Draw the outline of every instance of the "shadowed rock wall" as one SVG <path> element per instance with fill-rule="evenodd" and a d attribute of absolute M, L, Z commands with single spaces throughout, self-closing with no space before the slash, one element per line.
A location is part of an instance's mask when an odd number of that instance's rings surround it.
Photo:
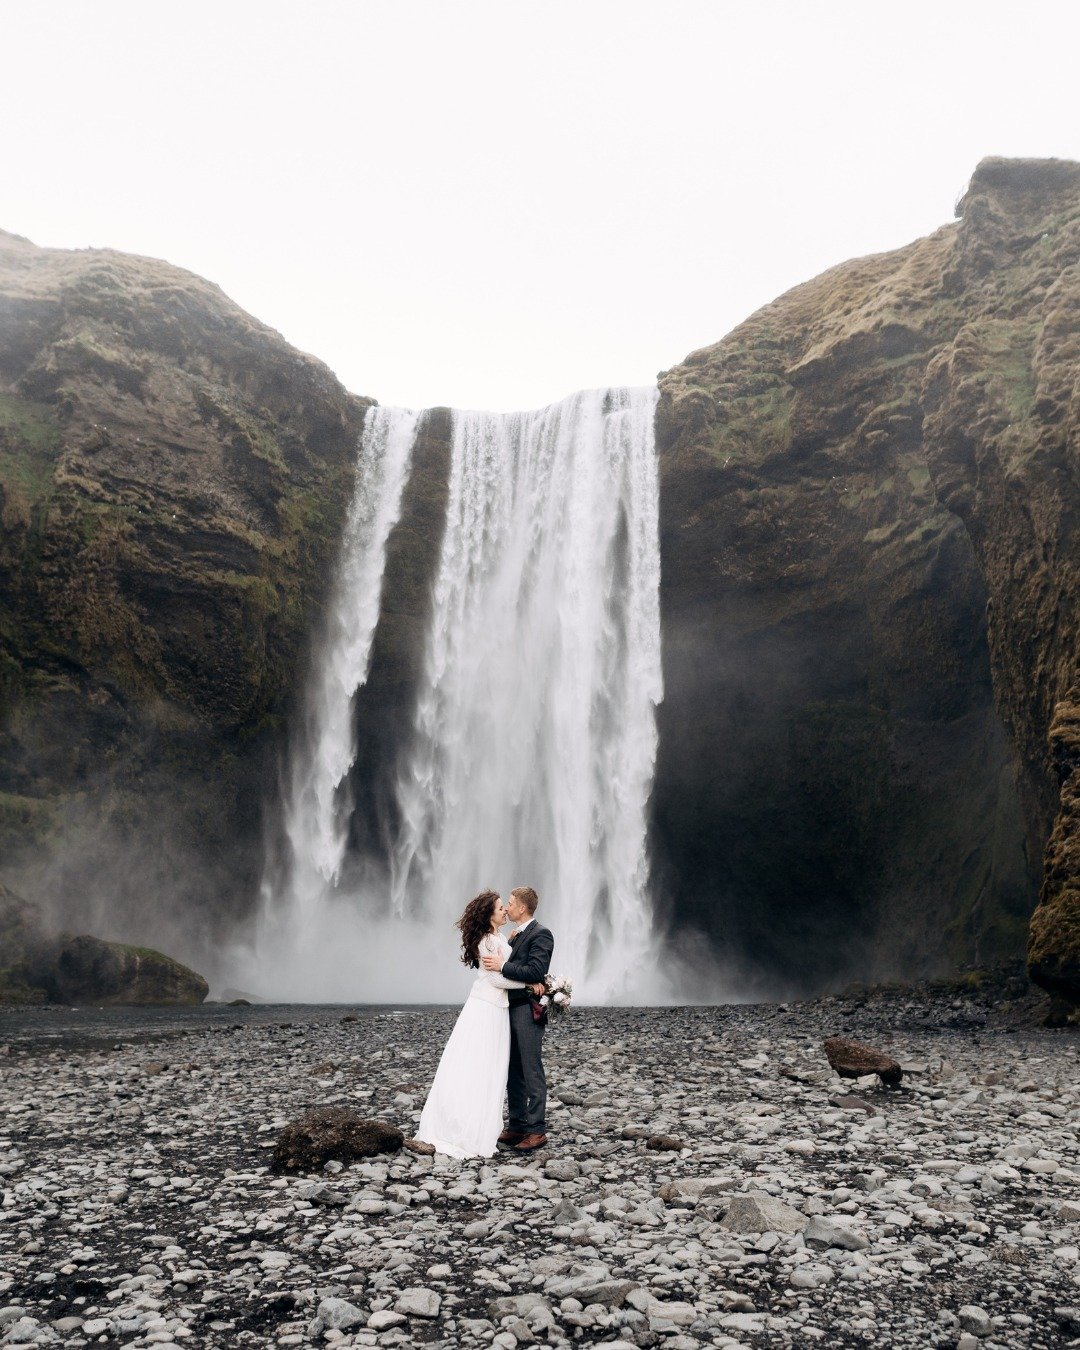
<path fill-rule="evenodd" d="M 908 973 L 1013 954 L 1021 948 L 1049 837 L 1049 865 L 1035 935 L 1056 905 L 1075 906 L 1076 875 L 1076 306 L 1080 299 L 1080 165 L 987 160 L 973 178 L 959 222 L 892 254 L 850 261 L 776 300 L 729 335 L 662 376 L 659 415 L 667 696 L 661 715 L 661 754 L 655 797 L 656 835 L 677 907 L 725 947 L 799 984 L 815 985 L 860 974 Z M 1035 958 L 1036 973 L 1062 958 Z"/>
<path fill-rule="evenodd" d="M 6 877 L 99 932 L 155 935 L 177 952 L 201 956 L 208 934 L 251 902 L 261 864 L 261 810 L 275 766 L 281 724 L 300 670 L 349 497 L 366 400 L 348 395 L 324 365 L 296 351 L 229 301 L 217 287 L 165 263 L 104 250 L 52 251 L 0 233 L 0 851 Z"/>

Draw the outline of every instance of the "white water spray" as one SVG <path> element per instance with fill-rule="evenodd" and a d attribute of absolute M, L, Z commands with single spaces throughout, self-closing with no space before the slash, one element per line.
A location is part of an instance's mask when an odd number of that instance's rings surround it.
<path fill-rule="evenodd" d="M 538 412 L 507 415 L 455 411 L 448 507 L 411 744 L 404 748 L 397 794 L 401 826 L 389 859 L 389 885 L 360 894 L 333 893 L 344 857 L 348 808 L 341 790 L 356 752 L 351 735 L 351 699 L 366 675 L 388 530 L 397 515 L 408 450 L 394 440 L 413 436 L 416 420 L 385 412 L 379 484 L 351 514 L 331 639 L 313 679 L 312 732 L 294 769 L 286 826 L 295 861 L 285 910 L 294 918 L 262 952 L 249 978 L 293 998 L 431 1001 L 458 997 L 468 978 L 455 963 L 453 920 L 478 888 L 532 884 L 541 895 L 543 920 L 556 934 L 555 968 L 575 976 L 578 992 L 590 1001 L 656 998 L 647 843 L 647 808 L 657 749 L 655 710 L 662 693 L 659 603 L 658 484 L 653 429 L 657 390 L 584 391 Z"/>
<path fill-rule="evenodd" d="M 542 897 L 544 921 L 557 933 L 557 967 L 576 973 L 587 996 L 602 1000 L 630 991 L 641 976 L 651 934 L 645 814 L 656 754 L 655 707 L 661 696 L 657 475 L 653 439 L 655 390 L 586 391 L 533 414 L 456 413 L 447 524 L 436 587 L 425 674 L 416 715 L 416 742 L 398 790 L 403 826 L 395 863 L 394 908 L 403 914 L 460 905 L 483 885 L 532 884 Z"/>
<path fill-rule="evenodd" d="M 345 525 L 338 570 L 331 594 L 322 649 L 313 665 L 301 734 L 294 739 L 283 816 L 289 850 L 283 900 L 288 928 L 304 927 L 316 905 L 337 882 L 346 850 L 351 803 L 346 780 L 358 753 L 353 734 L 353 703 L 368 676 L 372 644 L 379 613 L 387 541 L 399 514 L 419 414 L 410 411 L 372 407 L 366 414 L 358 461 L 356 486 Z"/>

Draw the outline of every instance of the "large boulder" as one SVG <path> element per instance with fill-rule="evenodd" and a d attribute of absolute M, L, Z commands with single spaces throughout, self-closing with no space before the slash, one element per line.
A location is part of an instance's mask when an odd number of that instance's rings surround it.
<path fill-rule="evenodd" d="M 45 946 L 30 970 L 52 1001 L 71 1004 L 184 1006 L 201 1004 L 210 990 L 204 977 L 174 959 L 155 950 L 82 935 L 61 938 Z"/>
<path fill-rule="evenodd" d="M 836 1073 L 845 1078 L 857 1078 L 877 1074 L 886 1085 L 895 1086 L 901 1082 L 903 1071 L 899 1062 L 875 1048 L 853 1040 L 834 1036 L 825 1039 L 823 1043 L 829 1064 Z"/>
<path fill-rule="evenodd" d="M 200 975 L 169 956 L 152 949 L 104 940 L 93 936 L 49 935 L 37 908 L 0 883 L 0 1002 L 42 1002 L 150 1005 L 193 1005 L 202 1003 L 208 993 L 208 984 Z"/>
<path fill-rule="evenodd" d="M 285 1127 L 280 1133 L 271 1158 L 271 1166 L 274 1171 L 291 1173 L 320 1170 L 330 1160 L 346 1162 L 379 1154 L 398 1152 L 404 1144 L 404 1136 L 401 1130 L 384 1122 L 363 1118 L 353 1109 L 340 1106 L 330 1106 L 315 1109 Z"/>

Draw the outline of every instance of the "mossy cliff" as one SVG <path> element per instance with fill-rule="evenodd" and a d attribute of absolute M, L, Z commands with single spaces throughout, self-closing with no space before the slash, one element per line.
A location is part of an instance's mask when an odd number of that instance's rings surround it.
<path fill-rule="evenodd" d="M 201 955 L 205 933 L 254 895 L 261 850 L 260 814 L 275 764 L 279 734 L 323 595 L 351 485 L 366 400 L 349 395 L 326 368 L 244 313 L 211 284 L 165 263 L 104 250 L 52 251 L 0 232 L 0 850 L 5 874 L 67 915 L 80 914 L 97 930 L 160 932 L 154 908 L 184 915 L 169 949 Z"/>
<path fill-rule="evenodd" d="M 940 972 L 1028 952 L 1033 975 L 1052 990 L 1080 999 L 1080 542 L 1077 538 L 1080 425 L 1080 165 L 991 159 L 978 167 L 955 222 L 895 253 L 850 261 L 790 292 L 661 377 L 658 416 L 665 686 L 652 820 L 658 882 L 673 928 L 693 928 L 726 959 L 792 988 Z M 349 396 L 325 368 L 240 311 L 213 286 L 165 264 L 104 251 L 57 252 L 0 234 L 0 855 L 5 876 L 96 933 L 153 942 L 204 969 L 209 935 L 227 930 L 254 898 L 284 724 L 300 687 L 348 500 L 366 400 Z M 409 727 L 445 507 L 450 425 L 444 409 L 423 420 L 399 524 L 392 534 L 370 677 L 357 709 L 354 856 L 380 848 L 393 824 L 392 776 Z"/>
<path fill-rule="evenodd" d="M 734 950 L 803 985 L 839 978 L 844 972 L 910 973 L 1013 954 L 1021 946 L 1042 875 L 1041 900 L 1031 925 L 1031 972 L 1048 987 L 1080 997 L 1080 543 L 1077 526 L 1080 437 L 1080 164 L 989 160 L 979 165 L 953 225 L 894 253 L 850 261 L 777 299 L 726 337 L 661 376 L 660 435 L 666 689 L 655 800 L 657 841 L 682 913 Z"/>

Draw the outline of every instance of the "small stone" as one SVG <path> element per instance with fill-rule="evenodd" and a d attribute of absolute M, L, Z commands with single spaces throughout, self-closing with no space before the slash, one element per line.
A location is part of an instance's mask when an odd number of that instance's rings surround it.
<path fill-rule="evenodd" d="M 992 1329 L 991 1319 L 985 1310 L 975 1305 L 965 1305 L 958 1310 L 959 1323 L 962 1329 L 980 1338 L 988 1336 Z"/>
<path fill-rule="evenodd" d="M 343 1330 L 366 1324 L 369 1316 L 355 1305 L 341 1298 L 335 1297 L 328 1297 L 319 1302 L 317 1315 L 326 1327 Z"/>
<path fill-rule="evenodd" d="M 434 1145 L 414 1138 L 405 1138 L 403 1142 L 404 1148 L 411 1153 L 422 1156 L 430 1156 L 435 1154 L 436 1150 Z"/>
<path fill-rule="evenodd" d="M 667 1135 L 653 1135 L 646 1140 L 646 1149 L 658 1151 L 680 1151 L 686 1146 L 683 1140 L 676 1137 Z"/>
<path fill-rule="evenodd" d="M 545 1164 L 544 1169 L 545 1175 L 550 1179 L 565 1182 L 577 1179 L 580 1175 L 580 1165 L 572 1159 L 549 1159 Z"/>
<path fill-rule="evenodd" d="M 820 1216 L 812 1216 L 802 1235 L 805 1241 L 828 1247 L 837 1247 L 852 1251 L 862 1250 L 870 1246 L 869 1240 L 861 1234 L 834 1221 Z"/>
<path fill-rule="evenodd" d="M 624 1305 L 630 1293 L 642 1286 L 630 1281 L 606 1281 L 590 1285 L 578 1286 L 575 1291 L 575 1296 L 586 1307 L 592 1304 L 600 1304 L 612 1308 L 619 1308 Z"/>
<path fill-rule="evenodd" d="M 735 1178 L 720 1176 L 677 1178 L 665 1184 L 660 1191 L 660 1197 L 668 1204 L 682 1199 L 693 1200 L 730 1193 L 736 1185 Z"/>
<path fill-rule="evenodd" d="M 760 1333 L 763 1329 L 762 1314 L 758 1314 L 746 1312 L 733 1312 L 720 1317 L 718 1324 L 728 1329 L 749 1334 Z"/>
<path fill-rule="evenodd" d="M 653 1298 L 648 1304 L 647 1315 L 650 1331 L 661 1331 L 666 1327 L 685 1327 L 697 1320 L 698 1314 L 693 1304 L 681 1301 L 673 1301 L 669 1302 Z"/>
<path fill-rule="evenodd" d="M 518 1295 L 514 1295 L 498 1298 L 492 1301 L 488 1309 L 490 1316 L 497 1319 L 509 1316 L 518 1317 L 528 1320 L 538 1312 L 550 1313 L 550 1305 L 542 1292 L 535 1290 Z"/>
<path fill-rule="evenodd" d="M 403 1324 L 407 1321 L 406 1317 L 388 1309 L 383 1309 L 372 1313 L 367 1321 L 367 1327 L 376 1331 L 380 1331 Z"/>
<path fill-rule="evenodd" d="M 830 1104 L 835 1107 L 847 1111 L 860 1111 L 870 1115 L 875 1115 L 879 1114 L 875 1108 L 863 1098 L 850 1094 L 836 1097 L 830 1099 Z"/>
<path fill-rule="evenodd" d="M 784 1234 L 793 1234 L 802 1231 L 807 1225 L 808 1221 L 806 1216 L 772 1196 L 759 1192 L 751 1192 L 746 1194 L 733 1195 L 726 1214 L 720 1226 L 732 1232 L 753 1233 L 774 1232 Z"/>
<path fill-rule="evenodd" d="M 403 1289 L 394 1306 L 396 1312 L 408 1317 L 417 1317 L 431 1319 L 438 1317 L 441 1305 L 441 1296 L 433 1290 L 422 1287 Z"/>

